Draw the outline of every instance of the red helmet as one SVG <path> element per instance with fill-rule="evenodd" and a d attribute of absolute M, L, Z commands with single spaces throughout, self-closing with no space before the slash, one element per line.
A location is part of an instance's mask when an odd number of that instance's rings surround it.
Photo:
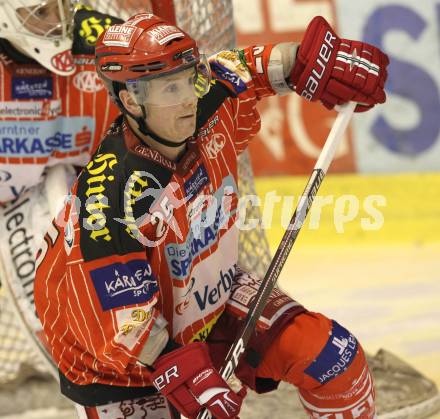
<path fill-rule="evenodd" d="M 147 80 L 183 70 L 187 68 L 196 66 L 201 62 L 201 57 L 195 41 L 186 33 L 157 16 L 149 13 L 141 13 L 133 16 L 124 23 L 110 26 L 99 38 L 95 49 L 97 72 L 103 80 L 113 97 L 118 101 L 116 88 L 118 83 L 126 84 L 126 82 L 139 79 Z"/>

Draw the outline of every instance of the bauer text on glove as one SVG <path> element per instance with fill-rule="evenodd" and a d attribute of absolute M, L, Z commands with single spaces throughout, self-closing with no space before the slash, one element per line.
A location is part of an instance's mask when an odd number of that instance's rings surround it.
<path fill-rule="evenodd" d="M 377 48 L 364 42 L 345 39 L 340 39 L 322 16 L 316 16 L 308 26 L 298 51 L 295 63 L 289 78 L 289 83 L 299 95 L 311 101 L 320 100 L 327 108 L 331 109 L 336 105 L 340 105 L 349 101 L 354 101 L 359 103 L 356 108 L 356 112 L 366 111 L 379 103 L 384 103 L 386 99 L 384 87 L 387 76 L 386 68 L 389 62 L 387 55 Z"/>

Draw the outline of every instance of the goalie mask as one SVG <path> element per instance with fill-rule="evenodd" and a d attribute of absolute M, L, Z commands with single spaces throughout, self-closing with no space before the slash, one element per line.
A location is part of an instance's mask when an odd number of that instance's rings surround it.
<path fill-rule="evenodd" d="M 134 97 L 140 106 L 148 105 L 165 107 L 179 104 L 202 97 L 209 91 L 210 83 L 210 72 L 209 65 L 205 56 L 199 53 L 196 43 L 188 34 L 158 17 L 152 14 L 145 13 L 133 16 L 126 23 L 110 26 L 98 41 L 96 49 L 96 63 L 98 73 L 115 101 L 123 111 L 123 106 L 118 96 L 120 90 L 126 88 Z M 152 83 L 156 85 L 163 85 L 163 89 L 159 88 L 152 89 Z M 186 70 L 185 77 L 174 77 L 181 73 Z"/>
<path fill-rule="evenodd" d="M 38 62 L 47 69 L 57 74 L 66 76 L 72 74 L 75 69 L 71 52 L 72 44 L 71 32 L 73 21 L 73 0 L 0 0 L 0 37 L 8 40 L 18 49 Z"/>

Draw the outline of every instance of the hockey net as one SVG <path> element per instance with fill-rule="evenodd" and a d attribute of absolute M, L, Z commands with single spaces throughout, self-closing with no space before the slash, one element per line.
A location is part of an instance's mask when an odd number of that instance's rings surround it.
<path fill-rule="evenodd" d="M 56 397 L 57 389 L 56 383 L 49 375 L 47 364 L 38 356 L 38 352 L 22 327 L 15 306 L 6 295 L 5 287 L 0 287 L 0 417 L 16 412 L 23 411 L 23 403 L 16 402 L 26 394 L 27 408 L 34 410 L 43 407 L 55 406 L 61 409 L 70 408 L 65 400 Z M 86 0 L 81 2 L 98 10 L 124 19 L 138 12 L 151 11 L 168 19 L 175 17 L 177 25 L 186 31 L 197 40 L 201 49 L 208 54 L 223 49 L 232 48 L 235 44 L 235 34 L 233 24 L 232 0 Z M 423 418 L 440 409 L 440 401 L 435 384 L 392 355 L 384 351 L 369 359 L 369 364 L 375 377 L 380 415 L 383 419 L 402 418 Z M 263 230 L 258 228 L 241 232 L 239 257 L 241 266 L 263 277 L 270 262 L 269 246 Z M 241 195 L 255 194 L 251 164 L 247 152 L 240 159 L 239 172 L 239 187 Z M 278 399 L 282 410 L 289 413 L 287 417 L 305 418 L 290 390 L 282 386 L 277 395 L 267 395 L 266 397 Z M 246 213 L 249 219 L 260 219 L 258 207 L 248 206 Z M 255 399 L 251 397 L 252 412 L 258 411 L 258 403 L 264 403 L 264 398 Z M 246 404 L 242 417 L 258 417 L 254 413 L 246 415 Z M 53 416 L 41 413 L 40 418 Z M 55 413 L 53 417 L 62 417 L 59 413 Z M 29 393 L 33 393 L 34 397 L 29 397 Z"/>

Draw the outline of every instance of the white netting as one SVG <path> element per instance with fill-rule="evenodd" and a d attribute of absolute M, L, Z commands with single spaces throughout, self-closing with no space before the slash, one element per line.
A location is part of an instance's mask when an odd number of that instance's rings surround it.
<path fill-rule="evenodd" d="M 34 337 L 29 334 L 29 330 L 25 325 L 21 319 L 20 312 L 17 308 L 16 301 L 12 298 L 6 281 L 5 275 L 6 270 L 0 257 L 0 390 L 5 386 L 9 386 L 11 382 L 18 383 L 30 376 L 44 374 L 48 374 L 48 365 L 47 361 L 37 354 L 40 353 L 33 342 Z M 27 285 L 32 289 L 32 284 Z M 31 303 L 33 307 L 33 298 Z"/>
<path fill-rule="evenodd" d="M 5 293 L 5 289 L 1 287 L 0 292 L 0 385 L 16 380 L 19 375 L 20 368 L 27 363 L 32 364 L 36 357 L 32 350 L 27 338 L 24 334 L 22 330 L 13 307 Z"/>

